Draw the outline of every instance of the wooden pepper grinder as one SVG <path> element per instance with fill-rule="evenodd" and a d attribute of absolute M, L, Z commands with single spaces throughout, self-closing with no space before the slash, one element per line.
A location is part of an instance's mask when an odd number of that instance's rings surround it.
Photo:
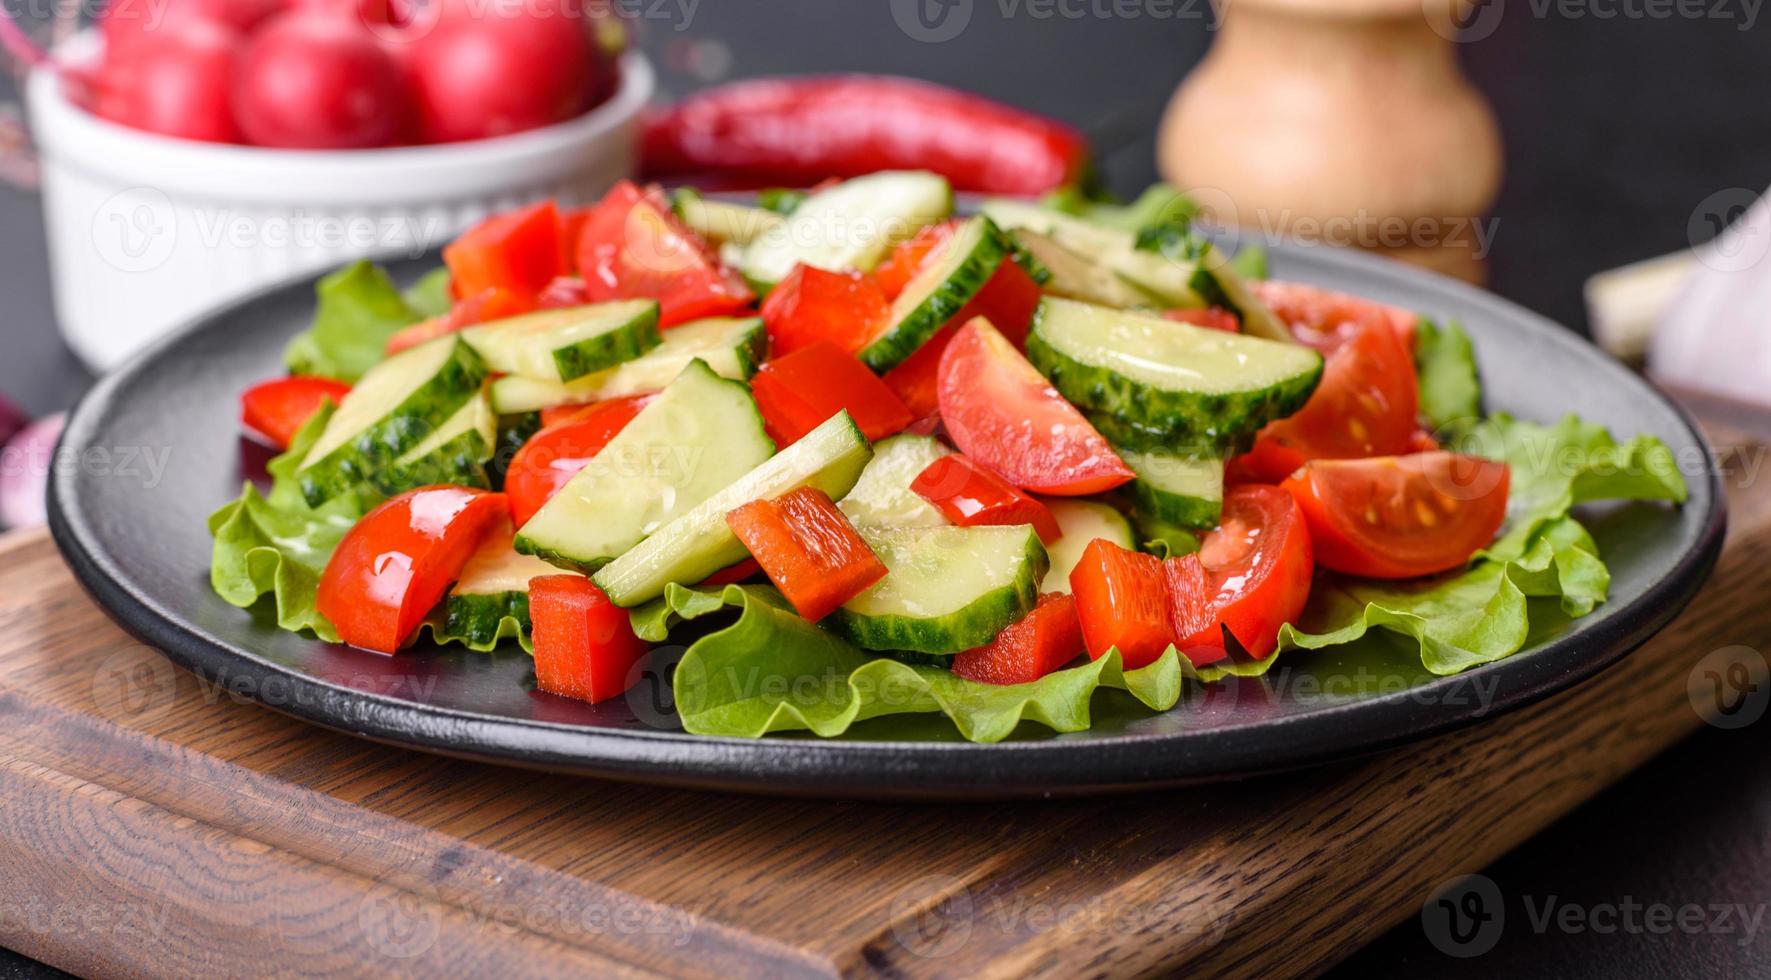
<path fill-rule="evenodd" d="M 1167 180 L 1196 194 L 1217 219 L 1267 234 L 1356 246 L 1475 282 L 1484 281 L 1493 225 L 1482 221 L 1497 192 L 1502 160 L 1499 132 L 1488 104 L 1460 73 L 1453 48 L 1461 23 L 1472 40 L 1500 9 L 1464 0 L 1217 0 L 1221 27 L 1209 54 L 1176 91 L 1164 118 L 1158 140 L 1159 167 Z"/>

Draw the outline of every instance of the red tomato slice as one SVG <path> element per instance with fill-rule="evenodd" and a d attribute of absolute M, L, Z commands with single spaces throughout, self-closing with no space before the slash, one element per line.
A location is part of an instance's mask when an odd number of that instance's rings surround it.
<path fill-rule="evenodd" d="M 582 575 L 539 576 L 530 581 L 530 606 L 537 688 L 551 694 L 597 703 L 623 694 L 642 676 L 632 668 L 648 651 L 647 644 L 634 634 L 628 611 L 614 605 L 600 589 Z"/>
<path fill-rule="evenodd" d="M 302 426 L 326 402 L 340 403 L 352 387 L 342 381 L 313 377 L 290 377 L 261 383 L 246 390 L 241 397 L 241 420 L 248 429 L 262 436 L 280 449 L 286 449 Z"/>
<path fill-rule="evenodd" d="M 450 271 L 452 289 L 457 297 L 470 298 L 492 290 L 504 290 L 520 296 L 533 297 L 567 269 L 562 260 L 559 213 L 551 200 L 530 207 L 496 215 L 467 231 L 442 250 L 444 259 Z"/>
<path fill-rule="evenodd" d="M 1241 329 L 1240 318 L 1233 312 L 1217 305 L 1201 309 L 1172 309 L 1164 311 L 1162 316 L 1166 319 L 1230 333 L 1239 333 Z"/>
<path fill-rule="evenodd" d="M 1112 648 L 1119 648 L 1125 669 L 1136 669 L 1153 663 L 1174 640 L 1162 563 L 1153 555 L 1127 550 L 1101 537 L 1090 542 L 1069 577 L 1088 656 L 1097 660 Z"/>
<path fill-rule="evenodd" d="M 1031 683 L 1061 668 L 1086 651 L 1074 596 L 1062 593 L 1042 594 L 1034 609 L 1020 621 L 1002 630 L 988 645 L 959 653 L 950 668 L 957 676 L 977 682 L 1001 685 Z"/>
<path fill-rule="evenodd" d="M 821 341 L 765 363 L 751 380 L 752 391 L 770 436 L 784 449 L 844 409 L 869 440 L 877 440 L 901 431 L 913 421 L 912 415 L 892 391 L 862 362 L 827 341 Z"/>
<path fill-rule="evenodd" d="M 1086 495 L 1106 491 L 1130 481 L 1134 475 L 1094 427 L 987 321 L 978 318 L 963 326 L 942 356 L 938 385 L 939 410 L 952 440 L 964 453 L 989 467 L 1016 487 L 1053 495 Z"/>
<path fill-rule="evenodd" d="M 678 221 L 665 203 L 626 180 L 616 185 L 591 212 L 582 229 L 577 251 L 579 271 L 592 302 L 636 298 L 656 298 L 661 306 L 660 326 L 666 328 L 701 318 L 738 313 L 749 308 L 755 296 L 738 274 L 722 265 L 707 244 Z"/>
<path fill-rule="evenodd" d="M 835 272 L 797 264 L 791 272 L 771 290 L 760 306 L 770 340 L 770 352 L 779 357 L 819 342 L 829 342 L 845 353 L 854 354 L 876 334 L 890 314 L 889 302 L 874 280 L 856 271 Z"/>
<path fill-rule="evenodd" d="M 518 294 L 504 289 L 493 289 L 465 299 L 458 300 L 448 313 L 422 321 L 402 329 L 389 338 L 385 346 L 385 352 L 388 356 L 481 323 L 524 314 L 536 308 L 537 299 L 534 295 Z"/>
<path fill-rule="evenodd" d="M 323 571 L 316 595 L 316 608 L 337 630 L 343 642 L 370 651 L 393 654 L 410 638 L 456 578 L 484 535 L 509 516 L 505 495 L 455 486 L 439 485 L 412 490 L 386 501 L 361 519 L 345 536 Z"/>
<path fill-rule="evenodd" d="M 943 456 L 930 464 L 912 481 L 911 489 L 941 512 L 952 523 L 963 527 L 1032 525 L 1044 543 L 1049 545 L 1061 537 L 1061 529 L 1047 505 L 1011 485 L 989 469 L 962 455 Z"/>
<path fill-rule="evenodd" d="M 1414 329 L 1418 316 L 1413 312 L 1351 295 L 1300 283 L 1268 280 L 1248 283 L 1253 292 L 1290 329 L 1297 340 L 1329 355 L 1369 326 L 1381 324 L 1394 329 L 1406 348 L 1412 350 Z"/>
<path fill-rule="evenodd" d="M 1312 461 L 1283 483 L 1301 508 L 1314 543 L 1316 561 L 1325 567 L 1348 574 L 1374 578 L 1403 579 L 1433 574 L 1463 566 L 1477 550 L 1489 544 L 1505 520 L 1511 471 L 1505 463 L 1444 452 L 1431 452 L 1405 456 L 1339 461 Z"/>
<path fill-rule="evenodd" d="M 584 227 L 589 219 L 594 207 L 583 207 L 559 211 L 559 235 L 561 247 L 561 267 L 564 275 L 574 275 L 578 272 L 577 263 L 577 249 Z"/>
<path fill-rule="evenodd" d="M 1321 382 L 1304 407 L 1292 416 L 1269 424 L 1259 433 L 1253 451 L 1235 461 L 1236 478 L 1276 484 L 1311 459 L 1342 459 L 1406 454 L 1415 444 L 1419 392 L 1411 356 L 1391 327 L 1382 325 L 1363 330 L 1328 356 Z"/>
<path fill-rule="evenodd" d="M 527 441 L 512 459 L 505 476 L 505 492 L 509 497 L 513 521 L 519 529 L 562 487 L 591 461 L 645 406 L 653 395 L 640 395 L 600 402 L 585 407 L 563 421 L 543 429 Z"/>
<path fill-rule="evenodd" d="M 1276 647 L 1279 628 L 1300 614 L 1309 596 L 1314 565 L 1312 542 L 1303 514 L 1290 494 L 1276 486 L 1252 485 L 1233 488 L 1226 493 L 1219 527 L 1203 537 L 1198 557 L 1208 576 L 1215 618 L 1207 629 L 1178 640 L 1176 644 L 1198 663 L 1212 651 L 1224 649 L 1221 626 L 1227 628 L 1240 644 L 1257 660 L 1271 654 Z"/>
<path fill-rule="evenodd" d="M 805 486 L 774 500 L 755 500 L 729 512 L 726 522 L 783 595 L 804 619 L 815 623 L 886 576 L 887 569 L 824 491 Z"/>

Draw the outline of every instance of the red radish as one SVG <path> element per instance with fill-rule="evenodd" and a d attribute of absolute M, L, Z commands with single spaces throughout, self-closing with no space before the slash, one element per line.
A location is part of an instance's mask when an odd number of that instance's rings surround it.
<path fill-rule="evenodd" d="M 250 33 L 264 21 L 285 8 L 285 0 L 110 0 L 99 20 L 108 58 L 119 56 L 143 40 L 155 43 L 193 23 L 201 23 L 225 28 L 241 34 Z"/>
<path fill-rule="evenodd" d="M 133 44 L 108 53 L 98 73 L 94 112 L 101 117 L 124 126 L 161 135 L 214 142 L 240 142 L 240 135 L 229 100 L 235 57 L 242 42 L 240 34 L 230 28 L 202 21 L 185 21 L 155 31 L 152 44 Z"/>
<path fill-rule="evenodd" d="M 293 10 L 333 16 L 348 22 L 354 21 L 362 24 L 378 34 L 380 28 L 391 27 L 400 22 L 405 5 L 398 5 L 392 0 L 288 0 L 288 6 Z"/>
<path fill-rule="evenodd" d="M 54 450 L 66 420 L 65 415 L 56 414 L 31 423 L 11 437 L 0 452 L 0 522 L 10 528 L 38 525 L 46 521 L 46 487 Z"/>
<path fill-rule="evenodd" d="M 550 125 L 576 116 L 586 109 L 597 85 L 600 53 L 592 42 L 580 5 L 569 0 L 487 0 L 478 4 L 465 0 L 443 0 L 434 25 L 415 25 L 409 49 L 401 54 L 416 94 L 421 137 L 427 142 L 453 142 L 494 137 Z"/>
<path fill-rule="evenodd" d="M 231 98 L 240 127 L 250 142 L 262 146 L 310 149 L 349 149 L 387 146 L 399 141 L 407 128 L 411 99 L 396 63 L 363 29 L 347 20 L 323 14 L 296 12 L 276 17 L 260 29 L 241 54 Z"/>

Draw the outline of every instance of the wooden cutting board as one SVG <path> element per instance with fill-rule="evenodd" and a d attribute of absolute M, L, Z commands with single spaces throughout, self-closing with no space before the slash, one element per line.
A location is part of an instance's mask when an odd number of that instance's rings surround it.
<path fill-rule="evenodd" d="M 73 972 L 158 976 L 294 974 L 527 976 L 663 974 L 706 977 L 848 974 L 994 976 L 1157 973 L 1295 975 L 1318 971 L 1419 912 L 1436 885 L 1486 864 L 1704 723 L 1687 691 L 1706 654 L 1744 642 L 1771 646 L 1771 494 L 1736 498 L 1730 544 L 1712 583 L 1673 627 L 1612 670 L 1549 701 L 1454 734 L 1353 763 L 1242 783 L 1114 798 L 987 805 L 820 803 L 695 794 L 499 768 L 388 748 L 317 729 L 207 687 L 117 630 L 80 591 L 41 531 L 0 537 L 0 943 Z"/>

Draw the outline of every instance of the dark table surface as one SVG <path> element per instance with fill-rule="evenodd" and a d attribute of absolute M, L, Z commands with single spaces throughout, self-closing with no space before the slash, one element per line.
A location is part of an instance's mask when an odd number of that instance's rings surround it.
<path fill-rule="evenodd" d="M 1466 70 L 1497 108 L 1507 145 L 1507 172 L 1491 259 L 1492 287 L 1503 295 L 1584 331 L 1581 282 L 1591 273 L 1687 246 L 1692 215 L 1716 191 L 1771 186 L 1771 20 L 1759 25 L 1756 0 L 1703 0 L 1694 6 L 1572 1 L 1509 5 L 1494 35 L 1460 50 Z M 1460 960 L 1435 947 L 1416 918 L 1356 954 L 1338 972 L 1347 976 L 1715 977 L 1771 975 L 1771 771 L 1764 761 L 1771 721 L 1734 731 L 1704 730 L 1484 871 L 1504 902 L 1504 932 L 1490 953 Z M 772 0 L 766 5 L 649 0 L 620 6 L 646 12 L 640 32 L 669 96 L 730 76 L 852 70 L 901 73 L 954 84 L 1067 119 L 1090 132 L 1110 187 L 1129 195 L 1154 180 L 1152 129 L 1172 90 L 1210 43 L 1205 3 L 957 2 L 972 15 L 966 31 L 944 44 L 914 42 L 895 26 L 888 7 L 905 0 Z M 54 333 L 41 220 L 33 195 L 0 188 L 0 390 L 39 414 L 70 406 L 90 379 Z M 42 966 L 0 951 L 0 978 L 39 975 Z M 1703 907 L 1703 924 L 1690 931 L 1658 926 L 1686 906 Z M 1771 637 L 1742 637 L 1739 642 L 1765 649 Z"/>

